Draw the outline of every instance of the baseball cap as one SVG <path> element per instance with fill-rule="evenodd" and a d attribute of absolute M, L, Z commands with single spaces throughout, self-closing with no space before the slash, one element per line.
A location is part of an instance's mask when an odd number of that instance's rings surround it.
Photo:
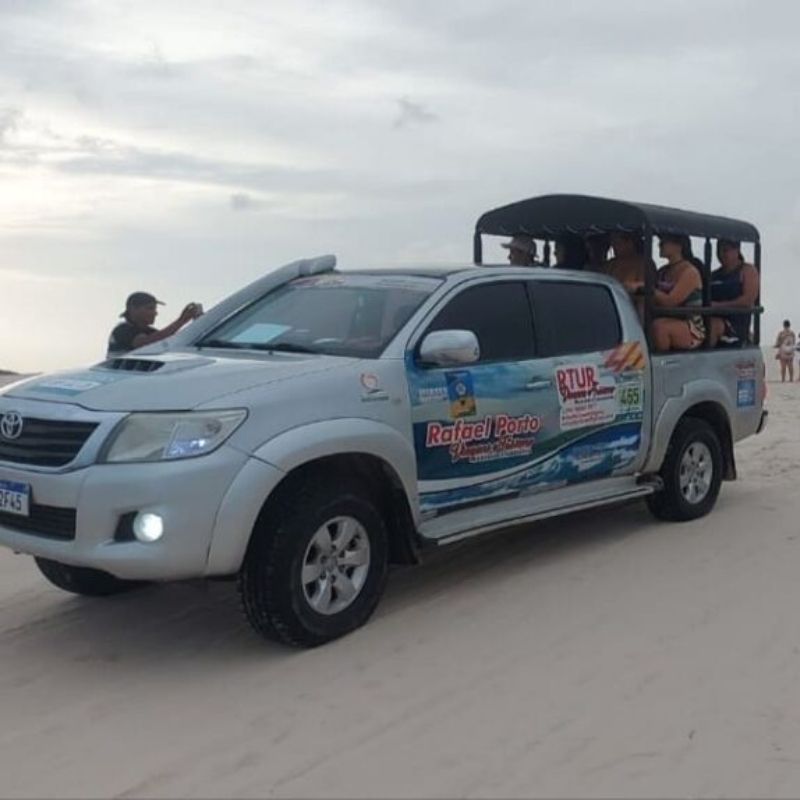
<path fill-rule="evenodd" d="M 160 305 L 166 305 L 162 301 L 158 300 L 155 296 L 149 293 L 139 291 L 141 292 L 135 292 L 129 295 L 126 301 L 126 310 L 119 316 L 123 317 L 132 309 L 155 304 Z"/>
<path fill-rule="evenodd" d="M 536 243 L 532 237 L 525 235 L 516 235 L 510 241 L 501 244 L 502 248 L 520 250 L 530 254 L 536 254 Z"/>

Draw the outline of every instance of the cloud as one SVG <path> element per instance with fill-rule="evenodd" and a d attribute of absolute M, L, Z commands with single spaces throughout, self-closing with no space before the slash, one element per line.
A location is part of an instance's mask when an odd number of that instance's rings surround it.
<path fill-rule="evenodd" d="M 669 3 L 503 0 L 465 0 L 457 4 L 412 0 L 280 0 L 271 3 L 132 0 L 111 4 L 88 0 L 0 0 L 0 236 L 5 268 L 28 275 L 73 275 L 77 293 L 85 264 L 116 281 L 131 273 L 151 281 L 158 292 L 180 294 L 189 276 L 199 294 L 223 291 L 249 279 L 252 270 L 293 258 L 299 240 L 311 249 L 338 250 L 344 263 L 470 259 L 471 228 L 482 210 L 526 196 L 562 190 L 625 197 L 752 219 L 764 228 L 767 306 L 800 294 L 794 263 L 800 165 L 794 157 L 798 112 L 793 100 L 800 56 L 796 43 L 800 4 L 783 0 L 673 0 Z M 59 335 L 43 317 L 24 345 L 57 360 Z M 58 286 L 68 302 L 80 302 L 68 281 Z M 36 308 L 35 286 L 18 282 Z M 10 334 L 0 313 L 0 342 Z"/>
<path fill-rule="evenodd" d="M 244 192 L 238 192 L 230 195 L 229 200 L 230 206 L 233 211 L 248 211 L 258 209 L 264 205 L 263 201 L 259 200 L 252 195 Z"/>
<path fill-rule="evenodd" d="M 22 114 L 21 109 L 14 107 L 0 107 L 0 145 L 4 144 L 8 136 L 16 130 Z"/>
<path fill-rule="evenodd" d="M 425 106 L 406 97 L 402 97 L 397 100 L 397 104 L 399 108 L 399 112 L 394 122 L 394 128 L 398 129 L 406 126 L 410 124 L 438 122 L 439 118 L 436 114 L 428 110 Z"/>
<path fill-rule="evenodd" d="M 26 271 L 18 269 L 12 269 L 0 268 L 0 278 L 3 282 L 52 285 L 55 284 L 69 284 L 71 279 L 67 276 L 37 271 Z"/>

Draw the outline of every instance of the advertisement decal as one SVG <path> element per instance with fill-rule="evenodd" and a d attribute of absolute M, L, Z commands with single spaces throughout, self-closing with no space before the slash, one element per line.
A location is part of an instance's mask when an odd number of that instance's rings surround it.
<path fill-rule="evenodd" d="M 756 381 L 753 377 L 748 379 L 740 379 L 737 383 L 737 407 L 741 408 L 752 407 L 756 406 Z"/>
<path fill-rule="evenodd" d="M 450 416 L 455 419 L 462 417 L 475 415 L 477 410 L 472 376 L 469 371 L 445 372 L 445 377 L 447 385 L 447 392 L 450 404 Z"/>
<path fill-rule="evenodd" d="M 467 504 L 514 494 L 532 494 L 548 488 L 625 473 L 637 461 L 642 444 L 641 431 L 646 399 L 644 375 L 645 357 L 639 342 L 626 342 L 611 350 L 562 358 L 556 363 L 550 358 L 473 364 L 467 369 L 430 368 L 417 365 L 410 353 L 406 359 L 420 499 L 423 513 L 436 514 Z"/>
<path fill-rule="evenodd" d="M 28 382 L 25 386 L 25 390 L 67 396 L 76 396 L 102 386 L 118 382 L 130 377 L 130 373 L 107 373 L 94 371 L 76 372 L 61 376 L 57 375 L 45 377 Z"/>
<path fill-rule="evenodd" d="M 597 365 L 584 363 L 570 366 L 558 367 L 556 371 L 556 383 L 560 405 L 560 426 L 562 430 L 571 430 L 609 423 L 613 421 L 617 414 L 617 385 L 613 376 L 601 377 Z"/>
<path fill-rule="evenodd" d="M 514 417 L 504 414 L 497 414 L 474 422 L 461 419 L 452 424 L 443 424 L 434 420 L 427 424 L 425 448 L 447 447 L 452 462 L 465 461 L 473 464 L 512 458 L 526 457 L 531 455 L 535 442 L 535 435 L 539 430 L 541 421 L 538 417 L 528 414 Z"/>

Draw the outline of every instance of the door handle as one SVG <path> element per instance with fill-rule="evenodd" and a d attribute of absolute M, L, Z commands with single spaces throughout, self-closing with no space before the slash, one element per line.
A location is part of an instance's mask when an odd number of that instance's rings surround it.
<path fill-rule="evenodd" d="M 552 380 L 533 380 L 527 383 L 524 387 L 528 390 L 538 390 L 550 388 L 553 384 Z"/>
<path fill-rule="evenodd" d="M 667 367 L 675 367 L 681 365 L 681 359 L 671 358 L 673 359 L 666 359 L 662 361 L 662 366 Z"/>

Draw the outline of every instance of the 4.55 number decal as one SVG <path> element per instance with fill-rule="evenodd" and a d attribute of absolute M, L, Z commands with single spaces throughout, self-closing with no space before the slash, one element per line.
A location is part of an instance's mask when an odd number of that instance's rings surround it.
<path fill-rule="evenodd" d="M 641 412 L 643 407 L 643 388 L 640 382 L 634 383 L 625 383 L 618 387 L 617 397 L 620 413 L 630 413 Z"/>

